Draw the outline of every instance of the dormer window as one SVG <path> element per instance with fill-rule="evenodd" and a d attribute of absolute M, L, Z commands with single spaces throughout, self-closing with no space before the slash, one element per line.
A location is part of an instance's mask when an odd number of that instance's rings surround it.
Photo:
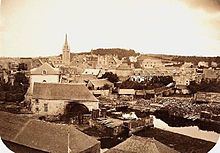
<path fill-rule="evenodd" d="M 43 75 L 46 75 L 47 73 L 46 69 L 45 71 L 44 69 L 42 72 Z"/>

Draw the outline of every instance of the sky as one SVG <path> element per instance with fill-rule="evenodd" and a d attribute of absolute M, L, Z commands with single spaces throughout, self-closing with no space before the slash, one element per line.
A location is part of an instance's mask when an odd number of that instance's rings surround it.
<path fill-rule="evenodd" d="M 220 56 L 220 0 L 1 0 L 0 21 L 0 56 L 22 56 L 26 57 L 33 56 L 42 56 L 57 55 L 62 53 L 62 49 L 64 42 L 65 35 L 67 32 L 71 52 L 80 52 L 98 48 L 118 48 L 133 49 L 138 52 L 143 53 L 163 54 L 184 55 L 211 56 Z"/>

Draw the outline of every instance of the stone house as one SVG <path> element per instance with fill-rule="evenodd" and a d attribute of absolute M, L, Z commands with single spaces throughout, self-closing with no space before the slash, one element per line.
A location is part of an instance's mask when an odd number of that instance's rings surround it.
<path fill-rule="evenodd" d="M 88 89 L 84 84 L 72 84 L 50 83 L 34 83 L 33 96 L 31 100 L 31 109 L 33 113 L 41 115 L 57 115 L 67 113 L 77 114 L 78 113 L 87 113 L 93 110 L 94 109 L 98 109 L 99 107 L 99 102 Z"/>

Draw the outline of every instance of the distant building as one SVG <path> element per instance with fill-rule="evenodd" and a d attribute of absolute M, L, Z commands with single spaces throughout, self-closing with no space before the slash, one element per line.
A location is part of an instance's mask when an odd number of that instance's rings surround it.
<path fill-rule="evenodd" d="M 210 67 L 209 66 L 208 62 L 203 61 L 199 61 L 201 62 L 198 62 L 198 67 L 206 68 Z"/>
<path fill-rule="evenodd" d="M 120 98 L 125 97 L 131 97 L 129 98 L 133 99 L 135 95 L 135 90 L 133 89 L 119 89 L 118 92 L 119 97 L 122 97 Z"/>
<path fill-rule="evenodd" d="M 220 81 L 220 70 L 210 69 L 203 69 L 203 77 L 206 79 L 219 79 Z"/>
<path fill-rule="evenodd" d="M 162 62 L 162 60 L 158 59 L 151 58 L 147 58 L 143 60 L 141 64 L 142 68 L 146 69 L 149 68 L 158 68 L 165 67 Z"/>
<path fill-rule="evenodd" d="M 91 90 L 96 90 L 103 89 L 104 86 L 107 85 L 110 87 L 108 88 L 113 88 L 114 86 L 114 84 L 106 79 L 92 79 L 94 80 L 89 80 L 87 84 L 87 87 Z"/>
<path fill-rule="evenodd" d="M 93 96 L 85 85 L 81 84 L 72 84 L 50 83 L 35 83 L 34 85 L 33 94 L 31 102 L 31 109 L 33 113 L 41 115 L 55 115 L 67 113 L 74 114 L 83 113 L 87 113 L 93 110 L 93 109 L 97 109 L 99 108 L 98 103 L 99 105 L 99 101 Z M 82 111 L 83 112 L 78 112 L 78 111 Z"/>
<path fill-rule="evenodd" d="M 220 103 L 220 93 L 212 92 L 196 92 L 198 93 L 194 94 L 195 101 L 199 102 L 208 103 Z"/>
<path fill-rule="evenodd" d="M 92 75 L 97 77 L 101 77 L 105 72 L 105 70 L 101 69 L 87 68 L 86 68 L 82 74 L 85 75 Z"/>

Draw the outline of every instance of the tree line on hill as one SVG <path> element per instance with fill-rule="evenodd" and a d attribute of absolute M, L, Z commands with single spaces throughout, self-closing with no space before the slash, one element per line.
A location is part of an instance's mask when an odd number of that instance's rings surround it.
<path fill-rule="evenodd" d="M 219 68 L 220 66 L 220 56 L 214 57 L 206 57 L 190 56 L 174 56 L 172 59 L 172 61 L 176 61 L 184 63 L 185 62 L 191 62 L 195 65 L 199 65 L 197 64 L 201 61 L 209 62 L 208 63 L 210 67 L 212 62 L 216 62 L 218 65 Z"/>
<path fill-rule="evenodd" d="M 117 55 L 119 59 L 122 59 L 123 57 L 136 56 L 140 54 L 138 53 L 137 53 L 133 50 L 131 49 L 127 50 L 129 49 L 114 48 L 107 48 L 109 49 L 103 48 L 99 48 L 97 49 L 91 50 L 91 54 L 100 55 Z"/>

